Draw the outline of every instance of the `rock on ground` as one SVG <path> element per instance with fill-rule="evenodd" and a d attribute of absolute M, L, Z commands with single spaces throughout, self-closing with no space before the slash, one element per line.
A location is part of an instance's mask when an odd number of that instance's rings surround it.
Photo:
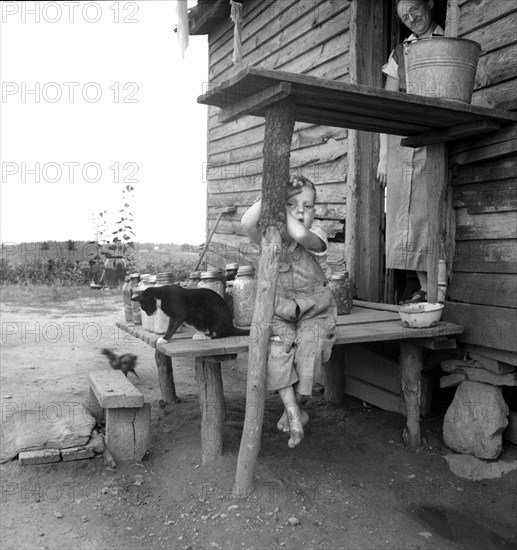
<path fill-rule="evenodd" d="M 502 434 L 508 423 L 509 410 L 503 398 L 501 388 L 477 382 L 465 381 L 457 388 L 455 396 L 444 418 L 443 433 L 444 442 L 450 448 L 460 453 L 468 454 L 485 459 L 494 459 L 498 457 L 502 448 Z"/>

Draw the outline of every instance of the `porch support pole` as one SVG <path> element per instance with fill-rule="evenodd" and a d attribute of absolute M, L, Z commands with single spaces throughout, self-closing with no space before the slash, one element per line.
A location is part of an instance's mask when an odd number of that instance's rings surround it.
<path fill-rule="evenodd" d="M 263 153 L 262 207 L 261 216 L 261 253 L 259 262 L 258 285 L 250 337 L 245 418 L 238 459 L 234 492 L 236 497 L 243 497 L 250 493 L 253 487 L 254 473 L 259 452 L 263 420 L 266 385 L 266 368 L 277 281 L 282 239 L 286 229 L 286 214 L 285 210 L 286 184 L 289 178 L 289 166 L 292 135 L 294 128 L 294 101 L 289 97 L 269 106 L 265 113 L 265 133 Z"/>
<path fill-rule="evenodd" d="M 172 361 L 171 357 L 165 355 L 157 349 L 155 351 L 155 361 L 157 366 L 159 382 L 163 401 L 166 403 L 179 403 L 180 399 L 177 397 L 173 374 Z"/>
<path fill-rule="evenodd" d="M 401 384 L 407 427 L 404 431 L 404 439 L 406 444 L 410 450 L 415 450 L 421 445 L 420 422 L 421 374 L 424 353 L 423 349 L 408 340 L 400 342 L 400 364 Z"/>
<path fill-rule="evenodd" d="M 427 192 L 427 218 L 428 222 L 427 263 L 427 302 L 432 303 L 438 302 L 438 265 L 440 257 L 445 257 L 445 251 L 441 251 L 443 247 L 441 233 L 443 226 L 442 220 L 445 215 L 445 195 L 448 174 L 446 146 L 443 142 L 427 146 L 425 174 L 424 174 Z"/>
<path fill-rule="evenodd" d="M 222 455 L 223 443 L 223 430 L 226 413 L 221 368 L 221 363 L 217 362 L 210 358 L 200 357 L 195 357 L 195 376 L 198 388 L 198 400 L 201 412 L 201 430 L 202 464 L 215 460 Z"/>

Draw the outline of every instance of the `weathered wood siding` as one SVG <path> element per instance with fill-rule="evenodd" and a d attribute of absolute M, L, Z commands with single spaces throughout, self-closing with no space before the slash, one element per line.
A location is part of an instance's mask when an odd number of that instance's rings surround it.
<path fill-rule="evenodd" d="M 349 0 L 247 0 L 243 6 L 243 20 L 242 43 L 244 64 L 311 75 L 344 82 L 349 81 Z M 235 122 L 221 124 L 218 120 L 218 108 L 210 106 L 208 121 L 207 182 L 208 232 L 214 225 L 220 206 L 237 205 L 237 211 L 231 215 L 224 215 L 218 226 L 208 255 L 210 264 L 221 265 L 235 258 L 235 246 L 248 240 L 240 224 L 241 216 L 260 194 L 261 184 L 264 119 L 246 116 Z M 292 141 L 291 160 L 292 173 L 303 174 L 316 183 L 318 191 L 316 216 L 341 220 L 345 218 L 345 189 L 347 169 L 347 131 L 343 129 L 296 123 Z M 229 77 L 235 69 L 232 63 L 233 39 L 233 23 L 228 19 L 213 28 L 209 34 L 209 81 L 211 85 L 219 83 Z M 331 235 L 343 230 L 341 222 L 327 221 L 316 221 Z M 336 259 L 343 255 L 342 246 L 334 254 Z"/>
<path fill-rule="evenodd" d="M 449 159 L 452 170 L 452 204 L 455 214 L 455 251 L 452 268 L 452 278 L 448 292 L 452 303 L 447 304 L 445 318 L 465 324 L 466 329 L 460 340 L 497 359 L 515 363 L 517 345 L 517 124 L 482 137 L 458 142 L 449 148 Z M 517 5 L 514 0 L 474 0 L 461 3 L 460 36 L 478 41 L 482 48 L 476 81 L 473 103 L 511 110 L 517 109 Z"/>

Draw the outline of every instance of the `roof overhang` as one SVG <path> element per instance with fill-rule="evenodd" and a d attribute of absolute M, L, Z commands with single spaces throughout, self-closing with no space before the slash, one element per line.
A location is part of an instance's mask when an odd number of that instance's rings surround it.
<path fill-rule="evenodd" d="M 230 0 L 198 0 L 196 6 L 189 10 L 189 34 L 194 35 L 201 35 L 208 34 L 210 30 L 223 20 L 230 17 Z"/>

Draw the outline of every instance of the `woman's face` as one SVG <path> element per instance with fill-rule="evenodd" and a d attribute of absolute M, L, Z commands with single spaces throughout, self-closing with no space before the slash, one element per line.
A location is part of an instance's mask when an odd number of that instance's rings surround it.
<path fill-rule="evenodd" d="M 416 36 L 420 37 L 430 35 L 434 29 L 435 23 L 432 11 L 433 1 L 419 0 L 401 0 L 397 6 L 397 14 L 406 27 L 410 29 Z"/>

